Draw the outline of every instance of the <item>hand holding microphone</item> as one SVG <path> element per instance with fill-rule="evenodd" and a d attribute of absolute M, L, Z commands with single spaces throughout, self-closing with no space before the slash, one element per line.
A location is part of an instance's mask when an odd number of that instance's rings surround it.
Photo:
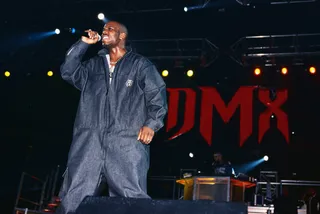
<path fill-rule="evenodd" d="M 101 40 L 101 36 L 96 32 L 91 30 L 90 28 L 89 30 L 84 31 L 88 34 L 88 37 L 84 36 L 81 37 L 82 41 L 88 44 L 95 44 Z"/>

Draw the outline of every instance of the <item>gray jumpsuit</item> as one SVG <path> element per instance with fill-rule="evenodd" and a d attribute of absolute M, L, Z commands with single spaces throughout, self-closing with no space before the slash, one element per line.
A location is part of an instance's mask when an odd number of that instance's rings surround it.
<path fill-rule="evenodd" d="M 150 127 L 156 132 L 164 126 L 163 121 L 167 111 L 166 85 L 154 65 L 144 57 L 129 51 L 119 60 L 114 70 L 111 84 L 109 80 L 109 68 L 107 60 L 107 50 L 103 49 L 96 56 L 82 63 L 82 59 L 89 45 L 79 40 L 68 51 L 64 62 L 61 67 L 62 78 L 81 91 L 81 95 L 74 126 L 73 139 L 68 157 L 67 167 L 60 193 L 61 203 L 56 213 L 67 214 L 75 211 L 85 197 L 95 195 L 101 183 L 102 176 L 106 178 L 110 196 L 141 198 L 148 198 L 146 184 L 149 165 L 149 145 L 142 144 L 137 138 L 140 128 L 144 126 Z"/>

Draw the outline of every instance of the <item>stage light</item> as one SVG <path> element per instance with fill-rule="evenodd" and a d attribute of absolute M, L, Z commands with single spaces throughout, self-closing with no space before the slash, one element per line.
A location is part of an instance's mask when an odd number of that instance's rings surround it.
<path fill-rule="evenodd" d="M 169 74 L 168 70 L 163 70 L 162 72 L 162 76 L 165 77 L 167 77 Z"/>
<path fill-rule="evenodd" d="M 55 29 L 55 33 L 58 34 L 60 34 L 60 29 Z"/>
<path fill-rule="evenodd" d="M 261 73 L 261 72 L 260 68 L 255 68 L 254 73 L 256 75 L 260 75 Z"/>
<path fill-rule="evenodd" d="M 269 157 L 268 159 L 268 156 L 265 155 L 263 159 L 265 160 L 263 161 L 268 161 Z"/>
<path fill-rule="evenodd" d="M 284 76 L 285 75 L 288 73 L 288 69 L 285 67 L 284 66 L 281 70 L 281 72 Z"/>
<path fill-rule="evenodd" d="M 188 10 L 188 8 L 186 7 L 184 7 L 184 11 L 187 12 Z"/>
<path fill-rule="evenodd" d="M 312 74 L 315 74 L 316 72 L 316 68 L 312 66 L 309 68 L 309 72 Z"/>
<path fill-rule="evenodd" d="M 99 21 L 100 20 L 104 20 L 105 16 L 103 13 L 99 13 L 98 16 Z"/>
<path fill-rule="evenodd" d="M 5 71 L 4 75 L 7 77 L 9 77 L 11 75 L 9 71 Z"/>
<path fill-rule="evenodd" d="M 194 154 L 193 153 L 189 153 L 189 157 L 192 158 L 194 157 Z"/>
<path fill-rule="evenodd" d="M 48 71 L 47 74 L 49 77 L 53 76 L 53 72 L 52 71 Z"/>
<path fill-rule="evenodd" d="M 187 72 L 187 76 L 190 77 L 192 77 L 194 73 L 193 70 L 188 70 Z"/>

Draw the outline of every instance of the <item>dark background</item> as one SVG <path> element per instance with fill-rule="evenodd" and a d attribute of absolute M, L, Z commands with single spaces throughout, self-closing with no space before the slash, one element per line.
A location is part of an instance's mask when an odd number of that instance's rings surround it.
<path fill-rule="evenodd" d="M 219 115 L 215 112 L 213 145 L 209 147 L 200 135 L 197 123 L 191 131 L 169 142 L 170 133 L 166 133 L 164 129 L 159 132 L 151 147 L 152 154 L 150 175 L 179 175 L 180 168 L 199 168 L 206 161 L 210 159 L 214 150 L 222 150 L 231 162 L 238 165 L 261 158 L 265 154 L 269 155 L 270 161 L 259 166 L 248 174 L 258 177 L 260 169 L 277 170 L 282 178 L 289 179 L 295 178 L 317 180 L 319 175 L 317 167 L 319 152 L 318 134 L 319 108 L 318 96 L 319 92 L 319 79 L 317 75 L 310 76 L 305 69 L 312 64 L 317 66 L 319 58 L 316 53 L 309 57 L 304 57 L 304 65 L 294 66 L 292 58 L 284 59 L 275 66 L 267 68 L 263 67 L 263 75 L 259 77 L 253 76 L 253 66 L 264 66 L 260 61 L 251 62 L 246 66 L 239 65 L 232 57 L 231 46 L 241 38 L 247 36 L 314 33 L 319 33 L 318 2 L 294 4 L 270 5 L 268 1 L 258 1 L 248 8 L 232 0 L 211 1 L 206 8 L 187 12 L 182 11 L 185 5 L 199 5 L 201 1 L 143 1 L 139 0 L 129 3 L 125 1 L 36 1 L 7 1 L 0 10 L 1 29 L 0 40 L 0 94 L 1 186 L 0 197 L 6 199 L 7 204 L 11 204 L 16 194 L 20 175 L 23 170 L 42 178 L 58 165 L 64 169 L 71 140 L 73 123 L 77 108 L 79 92 L 60 78 L 59 68 L 69 47 L 79 39 L 78 35 L 71 34 L 65 29 L 73 27 L 80 30 L 91 28 L 100 32 L 104 24 L 97 17 L 98 12 L 104 12 L 108 19 L 122 21 L 129 28 L 129 40 L 143 40 L 142 45 L 132 42 L 132 48 L 143 54 L 154 43 L 145 41 L 151 39 L 205 38 L 218 47 L 218 51 L 210 53 L 218 57 L 209 67 L 201 67 L 199 60 L 171 58 L 154 60 L 160 71 L 167 68 L 171 74 L 165 80 L 168 87 L 185 87 L 212 86 L 217 88 L 227 104 L 240 86 L 257 85 L 273 89 L 288 88 L 289 98 L 283 109 L 288 114 L 290 134 L 290 142 L 289 146 L 276 128 L 276 119 L 271 121 L 271 128 L 266 134 L 261 144 L 258 144 L 257 129 L 258 114 L 264 110 L 256 97 L 254 102 L 253 135 L 239 149 L 239 112 L 237 112 L 228 124 L 224 124 Z M 60 27 L 62 33 L 38 40 L 36 36 L 40 33 L 53 30 Z M 277 44 L 289 47 L 293 42 L 291 38 L 277 40 Z M 282 76 L 278 71 L 281 65 L 289 66 L 288 76 Z M 194 69 L 196 75 L 191 79 L 186 77 L 184 72 L 190 68 Z M 93 55 L 101 48 L 97 45 L 88 51 L 87 58 Z M 164 11 L 142 12 L 141 10 L 156 9 L 171 9 Z M 3 74 L 7 70 L 11 72 L 10 78 L 6 78 Z M 46 75 L 50 69 L 54 72 L 53 78 Z M 317 37 L 313 37 L 312 44 L 319 44 Z M 191 151 L 196 155 L 193 159 L 188 158 Z M 238 54 L 242 55 L 245 50 L 238 50 Z M 155 55 L 160 54 L 155 50 L 150 54 Z M 178 63 L 182 63 L 182 67 L 174 67 Z"/>

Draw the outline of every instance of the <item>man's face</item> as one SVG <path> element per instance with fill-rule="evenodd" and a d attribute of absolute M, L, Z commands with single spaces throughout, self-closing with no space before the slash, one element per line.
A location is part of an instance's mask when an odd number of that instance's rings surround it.
<path fill-rule="evenodd" d="M 104 26 L 102 34 L 102 44 L 108 46 L 116 46 L 121 41 L 120 36 L 121 32 L 120 31 L 120 26 L 118 23 L 114 22 L 109 22 Z"/>
<path fill-rule="evenodd" d="M 223 159 L 222 158 L 221 154 L 215 154 L 213 155 L 214 159 L 215 162 L 219 162 Z"/>

